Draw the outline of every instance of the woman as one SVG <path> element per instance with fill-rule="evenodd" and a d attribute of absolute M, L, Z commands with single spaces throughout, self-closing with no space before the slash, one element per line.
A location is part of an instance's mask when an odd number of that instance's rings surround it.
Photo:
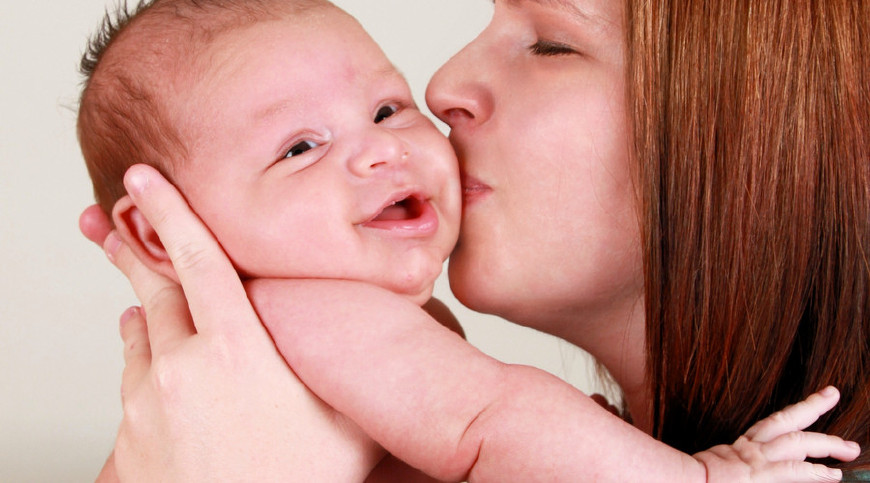
<path fill-rule="evenodd" d="M 637 427 L 686 452 L 734 440 L 756 420 L 830 383 L 844 392 L 840 405 L 813 428 L 870 445 L 870 352 L 868 308 L 870 232 L 870 118 L 870 80 L 861 53 L 866 51 L 870 7 L 854 2 L 719 1 L 693 2 L 592 1 L 544 2 L 497 2 L 491 26 L 436 75 L 426 96 L 433 112 L 447 122 L 465 174 L 466 208 L 462 235 L 450 266 L 451 285 L 460 300 L 471 307 L 560 336 L 592 353 L 609 371 L 625 393 L 627 413 Z M 175 327 L 184 307 L 176 286 L 168 291 L 116 246 L 108 247 L 145 299 L 154 354 L 180 346 L 190 351 L 162 363 L 163 368 L 184 367 L 212 387 L 232 387 L 255 363 L 260 385 L 281 378 L 277 365 L 257 362 L 254 354 L 241 354 L 244 364 L 228 364 L 220 371 L 194 364 L 195 355 L 220 353 L 214 337 L 185 340 L 195 329 Z M 199 334 L 221 334 L 219 319 L 256 321 L 251 309 L 240 301 L 240 284 L 214 284 L 224 276 L 193 276 L 187 294 Z M 124 389 L 165 396 L 145 381 L 150 357 L 142 357 L 143 325 L 126 323 L 129 361 Z M 189 424 L 215 433 L 195 435 L 202 441 L 221 441 L 221 434 L 244 435 L 249 422 L 229 411 L 201 416 L 225 426 Z M 213 259 L 199 257 L 203 248 L 187 246 L 181 262 L 191 273 L 214 268 Z M 89 210 L 83 219 L 92 240 L 105 237 L 105 222 Z M 261 407 L 263 396 L 239 395 L 226 391 L 240 403 L 229 407 Z M 190 217 L 173 204 L 155 208 L 175 221 Z M 845 467 L 869 469 L 870 457 L 866 452 Z M 261 333 L 244 336 L 260 349 L 268 347 Z M 127 415 L 123 429 L 136 430 L 135 415 Z M 178 221 L 170 225 L 180 235 L 190 222 Z M 147 297 L 154 292 L 172 302 L 155 302 Z M 187 398 L 200 393 L 191 384 Z"/>

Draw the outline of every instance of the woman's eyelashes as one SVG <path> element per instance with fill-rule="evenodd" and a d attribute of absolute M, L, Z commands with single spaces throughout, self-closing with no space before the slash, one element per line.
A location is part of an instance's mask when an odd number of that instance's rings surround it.
<path fill-rule="evenodd" d="M 580 54 L 579 52 L 569 45 L 563 43 L 545 40 L 539 40 L 529 47 L 529 51 L 534 55 L 539 56 L 551 56 L 574 55 Z"/>

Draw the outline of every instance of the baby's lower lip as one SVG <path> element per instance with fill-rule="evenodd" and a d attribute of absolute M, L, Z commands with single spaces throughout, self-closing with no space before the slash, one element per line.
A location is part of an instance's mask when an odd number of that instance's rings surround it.
<path fill-rule="evenodd" d="M 383 215 L 362 224 L 363 227 L 386 231 L 390 234 L 402 237 L 415 238 L 420 238 L 434 235 L 437 231 L 439 226 L 439 222 L 437 214 L 433 206 L 429 201 L 417 200 L 408 209 L 408 217 L 400 217 L 388 215 Z"/>

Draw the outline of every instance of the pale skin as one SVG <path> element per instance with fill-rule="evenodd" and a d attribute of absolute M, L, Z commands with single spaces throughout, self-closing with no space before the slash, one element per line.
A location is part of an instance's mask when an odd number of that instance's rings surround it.
<path fill-rule="evenodd" d="M 375 43 L 353 18 L 333 6 L 229 30 L 216 37 L 198 57 L 209 59 L 209 66 L 171 77 L 175 94 L 167 93 L 166 103 L 179 110 L 171 115 L 188 151 L 188 158 L 172 167 L 173 180 L 198 216 L 209 227 L 243 278 L 319 278 L 366 281 L 386 288 L 422 306 L 431 296 L 433 284 L 457 239 L 462 200 L 456 158 L 447 140 L 415 105 L 408 84 Z M 112 215 L 124 241 L 155 270 L 173 279 L 175 273 L 155 235 L 128 198 L 117 202 Z M 139 49 L 137 42 L 127 42 L 110 51 L 104 62 L 123 62 L 129 50 Z"/>
<path fill-rule="evenodd" d="M 732 482 L 733 473 L 763 481 L 811 480 L 838 476 L 825 468 L 798 462 L 808 455 L 853 459 L 858 450 L 835 438 L 803 432 L 801 445 L 787 435 L 802 429 L 837 401 L 835 393 L 819 395 L 782 413 L 788 416 L 761 423 L 762 428 L 729 448 L 718 447 L 693 458 L 670 449 L 606 412 L 582 393 L 542 372 L 503 365 L 481 354 L 420 311 L 419 307 L 386 291 L 332 282 L 292 283 L 255 282 L 250 291 L 257 312 L 253 311 L 232 265 L 178 193 L 153 172 L 139 167 L 128 176 L 128 189 L 136 208 L 157 232 L 175 269 L 165 278 L 144 267 L 114 235 L 104 244 L 115 263 L 130 277 L 149 317 L 147 328 L 140 312 L 132 311 L 122 327 L 128 364 L 123 391 L 127 416 L 121 428 L 117 450 L 131 476 L 144 477 L 139 468 L 165 469 L 189 456 L 198 463 L 182 468 L 186 476 L 223 474 L 256 477 L 243 458 L 232 460 L 233 447 L 198 461 L 193 455 L 197 441 L 217 441 L 226 433 L 263 443 L 244 448 L 260 463 L 258 475 L 274 478 L 289 466 L 309 477 L 334 468 L 304 468 L 293 463 L 309 462 L 318 445 L 304 444 L 306 433 L 315 438 L 347 438 L 344 449 L 359 456 L 346 464 L 370 467 L 378 452 L 345 422 L 338 421 L 291 376 L 278 358 L 261 357 L 270 343 L 255 314 L 260 313 L 292 367 L 313 390 L 396 455 L 438 477 L 449 479 L 559 478 L 646 479 L 659 473 L 663 480 L 703 481 L 705 475 Z M 567 326 L 568 315 L 588 317 L 587 330 L 621 319 L 614 332 L 579 344 L 591 349 L 619 337 L 624 344 L 597 354 L 611 369 L 629 393 L 629 406 L 641 407 L 631 390 L 633 337 L 636 294 L 636 266 L 625 261 L 633 250 L 631 224 L 619 218 L 596 233 L 576 234 L 608 248 L 626 270 L 608 271 L 609 281 L 577 259 L 578 270 L 599 283 L 577 279 L 577 272 L 552 273 L 575 291 L 591 294 L 575 313 L 567 312 L 557 293 L 534 303 L 526 299 L 491 310 L 567 338 L 584 331 Z M 450 69 L 472 61 L 475 52 L 498 47 L 513 36 L 498 35 L 527 22 L 525 9 L 498 9 L 491 28 L 438 76 L 430 89 L 429 105 L 453 127 L 452 139 L 472 183 L 467 182 L 466 213 L 495 210 L 495 230 L 518 222 L 509 212 L 524 205 L 501 197 L 505 191 L 486 164 L 472 164 L 487 143 L 468 141 L 470 132 L 484 133 L 485 102 L 462 94 L 461 85 Z M 473 220 L 466 216 L 463 241 L 450 274 L 465 301 L 483 307 L 492 301 L 491 286 L 469 295 L 473 276 L 503 282 L 502 293 L 511 290 L 512 279 L 472 271 L 487 242 Z M 614 165 L 593 164 L 572 180 L 577 183 L 603 182 L 591 191 L 614 206 L 593 205 L 603 213 L 577 214 L 596 227 L 615 213 L 627 213 L 623 181 Z M 296 431 L 289 451 L 270 451 L 267 439 L 282 425 L 265 416 L 279 408 L 286 413 L 319 412 L 311 426 Z M 174 429 L 191 437 L 189 451 L 168 452 L 152 466 L 131 463 L 130 448 L 151 448 L 159 456 L 163 434 L 147 434 L 153 426 Z M 214 386 L 227 389 L 220 402 L 233 400 L 230 391 L 250 392 L 222 408 L 210 405 L 208 416 L 171 407 L 183 399 L 194 406 L 198 387 L 214 402 Z M 594 94 L 597 83 L 610 85 L 610 56 L 605 63 L 564 68 L 574 76 L 580 67 L 592 69 L 587 87 Z M 83 216 L 83 230 L 92 240 L 102 241 L 108 230 L 92 209 Z M 436 394 L 423 404 L 413 398 L 381 400 L 380 394 L 418 394 L 425 389 Z M 597 108 L 589 114 L 600 116 L 619 102 L 607 96 L 598 103 L 582 102 Z M 202 384 L 184 387 L 172 375 L 194 373 Z M 538 226 L 511 232 L 519 239 L 534 232 L 553 233 Z M 517 86 L 540 75 L 531 62 Z M 176 272 L 190 303 L 191 318 L 186 313 L 184 297 L 173 279 Z M 508 254 L 495 252 L 491 270 L 502 268 Z M 144 424 L 138 415 L 150 413 L 166 426 Z M 498 66 L 489 66 L 492 93 L 498 85 Z M 326 305 L 300 303 L 333 297 L 343 303 Z M 390 342 L 420 340 L 426 351 L 410 350 L 416 346 Z M 280 375 L 286 380 L 282 394 L 270 388 Z M 251 413 L 235 414 L 237 404 L 248 404 Z M 551 15 L 526 4 L 533 17 Z M 507 106 L 501 113 L 522 112 L 523 106 Z M 580 144 L 578 148 L 602 152 L 601 146 Z M 557 76 L 559 67 L 547 64 L 548 75 Z M 615 127 L 613 145 L 624 141 Z M 277 405 L 264 413 L 254 408 L 268 407 L 271 400 Z M 557 246 L 541 254 L 557 257 Z M 389 386 L 402 380 L 403 393 Z M 599 260 L 601 252 L 580 255 Z M 298 427 L 289 415 L 286 428 Z M 475 395 L 461 389 L 473 386 Z"/>
<path fill-rule="evenodd" d="M 270 343 L 247 299 L 243 285 L 221 249 L 175 189 L 150 168 L 138 166 L 128 174 L 128 191 L 162 238 L 182 284 L 205 287 L 203 292 L 182 290 L 175 282 L 151 271 L 101 222 L 92 207 L 83 216 L 83 232 L 95 241 L 103 239 L 107 255 L 137 286 L 144 310 L 128 310 L 121 325 L 127 363 L 122 390 L 125 412 L 116 447 L 120 469 L 127 465 L 129 479 L 194 478 L 222 475 L 268 480 L 294 476 L 334 478 L 336 469 L 323 464 L 328 453 L 307 460 L 302 452 L 312 449 L 305 439 L 351 438 L 344 423 L 328 411 L 308 411 L 303 427 L 293 420 L 301 413 L 261 412 L 274 403 L 297 412 L 320 402 L 295 379 L 288 377 L 282 361 L 247 353 L 253 347 L 264 351 Z M 335 400 L 350 415 L 359 410 L 362 427 L 377 437 L 378 430 L 389 433 L 378 442 L 440 477 L 456 476 L 466 471 L 473 480 L 486 481 L 517 477 L 517 471 L 532 480 L 598 478 L 602 481 L 619 481 L 634 476 L 648 481 L 658 474 L 663 482 L 682 474 L 684 481 L 810 481 L 836 481 L 840 472 L 800 461 L 807 455 L 851 459 L 858 448 L 835 437 L 797 432 L 837 402 L 837 391 L 820 393 L 759 423 L 733 446 L 716 447 L 693 458 L 670 449 L 619 420 L 577 390 L 543 373 L 529 368 L 510 368 L 487 358 L 429 318 L 414 316 L 415 305 L 381 289 L 342 282 L 290 283 L 298 301 L 310 296 L 343 299 L 342 319 L 332 319 L 321 309 L 262 294 L 278 308 L 317 317 L 320 322 L 334 322 L 321 331 L 301 323 L 291 327 L 301 349 L 315 350 L 310 337 L 318 333 L 330 337 L 322 349 L 344 339 L 347 349 L 366 348 L 370 340 L 390 352 L 379 359 L 366 358 L 368 364 L 386 364 L 403 375 L 428 358 L 404 344 L 383 344 L 382 333 L 372 333 L 350 315 L 386 296 L 387 309 L 410 312 L 399 331 L 389 325 L 381 327 L 390 337 L 424 339 L 440 363 L 425 379 L 411 378 L 420 392 L 431 390 L 434 380 L 445 377 L 436 387 L 455 388 L 464 378 L 443 365 L 445 352 L 462 360 L 462 371 L 498 372 L 498 382 L 473 380 L 476 387 L 501 392 L 516 381 L 542 412 L 529 411 L 523 397 L 508 397 L 501 411 L 494 411 L 468 434 L 459 422 L 442 429 L 418 412 L 432 407 L 395 405 L 386 419 L 365 414 L 365 406 L 391 387 L 371 370 L 354 371 L 367 378 L 354 383 L 365 400 L 353 402 L 340 393 Z M 220 452 L 209 446 L 208 455 L 193 456 L 203 440 L 217 440 L 226 430 L 264 443 Z M 290 439 L 285 436 L 265 445 L 265 428 L 275 428 L 277 414 L 285 414 L 287 427 L 300 429 Z M 296 358 L 319 368 L 349 369 L 358 354 L 345 352 L 325 365 L 305 355 Z M 284 378 L 289 399 L 272 399 L 273 391 L 262 391 L 258 384 L 273 384 Z M 164 444 L 168 435 L 154 428 L 166 428 L 189 443 L 171 449 Z M 418 432 L 408 439 L 389 437 L 390 431 L 403 424 Z M 604 441 L 622 433 L 624 446 L 615 442 L 609 452 L 594 449 Z M 474 463 L 474 444 L 495 444 Z M 208 417 L 197 403 L 199 393 L 209 393 Z M 192 371 L 207 377 L 184 382 L 176 376 Z M 576 450 L 582 437 L 594 438 L 588 452 Z M 460 405 L 457 420 L 476 416 L 473 410 Z M 496 418 L 522 414 L 510 428 Z M 235 387 L 222 385 L 228 373 L 238 374 Z M 379 454 L 364 442 L 357 442 L 361 454 Z M 109 463 L 100 479 L 111 481 L 115 469 Z M 211 304 L 212 290 L 220 290 L 223 303 Z M 177 316 L 189 305 L 190 314 L 181 325 Z M 491 423 L 502 431 L 478 435 Z M 264 291 L 287 289 L 264 281 Z M 238 413 L 240 403 L 261 409 Z M 291 349 L 289 342 L 278 335 L 283 350 Z M 355 464 L 370 465 L 373 460 L 364 458 Z M 227 388 L 214 398 L 216 386 Z M 461 392 L 461 403 L 473 403 Z M 177 405 L 193 405 L 179 412 Z M 326 382 L 335 375 L 328 374 L 320 380 Z M 541 409 L 540 401 L 553 404 Z M 457 398 L 445 397 L 445 405 Z"/>
<path fill-rule="evenodd" d="M 384 287 L 419 306 L 431 298 L 432 285 L 457 238 L 460 212 L 459 180 L 455 156 L 447 140 L 415 106 L 407 83 L 358 24 L 337 8 L 325 7 L 228 31 L 212 40 L 203 55 L 212 61 L 207 70 L 160 77 L 184 95 L 170 103 L 185 105 L 178 126 L 190 157 L 172 170 L 186 200 L 215 235 L 237 271 L 249 279 L 329 278 L 367 281 Z M 315 435 L 289 450 L 290 461 L 317 461 L 323 471 L 310 472 L 306 466 L 278 472 L 262 469 L 264 475 L 299 478 L 321 475 L 328 480 L 353 481 L 366 477 L 385 452 L 351 422 L 320 402 L 293 377 L 289 384 L 276 385 L 284 401 L 274 406 L 289 415 L 312 414 L 299 424 L 266 424 L 241 431 L 270 443 L 282 431 Z M 112 215 L 120 237 L 148 268 L 177 283 L 179 279 L 160 237 L 129 197 L 117 202 Z M 241 428 L 178 424 L 162 436 L 175 439 L 179 433 L 199 435 L 193 439 L 211 440 L 218 430 L 236 434 Z M 121 62 L 138 43 L 147 43 L 147 32 L 134 31 L 105 55 L 104 63 Z M 130 459 L 118 457 L 118 472 L 126 478 L 161 479 L 157 474 L 139 471 L 147 465 L 129 464 Z M 174 378 L 203 370 L 195 364 L 180 371 L 160 370 L 160 384 L 172 386 Z M 206 469 L 228 457 L 218 451 L 197 462 Z M 118 456 L 147 447 L 134 437 L 136 444 L 118 446 Z M 167 458 L 184 459 L 185 449 L 162 453 Z M 273 385 L 253 378 L 259 388 L 253 395 Z M 184 477 L 196 475 L 196 465 L 184 469 Z M 248 368 L 255 374 L 265 373 L 254 365 Z M 289 242 L 303 250 L 288 250 Z M 248 347 L 253 355 L 263 348 Z M 186 123 L 187 115 L 198 123 Z"/>
<path fill-rule="evenodd" d="M 490 26 L 435 74 L 426 93 L 431 111 L 451 127 L 450 138 L 460 160 L 466 194 L 460 238 L 449 268 L 451 290 L 464 305 L 561 337 L 594 355 L 609 371 L 623 391 L 635 424 L 646 432 L 649 428 L 645 387 L 643 299 L 639 233 L 629 165 L 629 138 L 625 106 L 624 51 L 621 2 L 581 0 L 573 2 L 496 1 Z"/>

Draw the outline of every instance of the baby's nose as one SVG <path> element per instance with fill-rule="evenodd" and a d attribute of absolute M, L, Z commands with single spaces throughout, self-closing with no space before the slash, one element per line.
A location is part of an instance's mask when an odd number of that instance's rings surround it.
<path fill-rule="evenodd" d="M 401 139 L 394 134 L 376 126 L 362 138 L 360 148 L 356 155 L 349 160 L 349 170 L 358 177 L 368 177 L 381 170 L 389 169 L 405 162 L 411 155 Z"/>

